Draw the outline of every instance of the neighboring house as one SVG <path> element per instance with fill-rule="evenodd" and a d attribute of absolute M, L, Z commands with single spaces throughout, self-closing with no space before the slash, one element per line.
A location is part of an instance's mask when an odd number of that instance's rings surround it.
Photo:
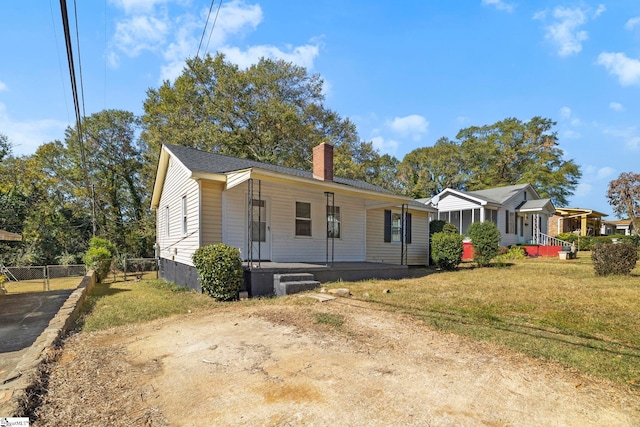
<path fill-rule="evenodd" d="M 432 214 L 432 219 L 444 220 L 455 225 L 463 235 L 467 235 L 468 228 L 472 223 L 490 221 L 496 224 L 501 233 L 501 245 L 505 246 L 524 243 L 547 244 L 549 237 L 547 233 L 547 219 L 556 211 L 550 199 L 542 199 L 531 184 L 519 184 L 477 191 L 465 191 L 450 189 L 446 189 L 433 198 L 417 200 L 437 210 L 437 214 Z"/>
<path fill-rule="evenodd" d="M 615 231 L 610 234 L 634 235 L 636 235 L 632 222 L 629 218 L 624 220 L 612 221 L 607 221 L 607 224 L 614 228 Z"/>
<path fill-rule="evenodd" d="M 584 236 L 597 236 L 602 233 L 603 225 L 602 218 L 608 215 L 591 209 L 577 208 L 556 208 L 555 214 L 549 218 L 548 227 L 548 234 L 555 236 L 562 233 L 575 233 Z"/>
<path fill-rule="evenodd" d="M 192 261 L 192 255 L 198 247 L 221 242 L 239 248 L 247 270 L 263 271 L 267 268 L 286 267 L 285 263 L 304 263 L 326 266 L 342 263 L 381 263 L 404 267 L 401 271 L 406 274 L 406 265 L 428 265 L 428 225 L 431 208 L 373 185 L 361 181 L 333 177 L 333 146 L 322 143 L 313 150 L 313 172 L 283 167 L 206 152 L 182 146 L 162 145 L 151 206 L 156 212 L 156 252 L 161 264 L 161 274 L 170 281 L 198 289 L 197 276 Z M 373 270 L 367 274 L 333 275 L 335 279 L 384 277 L 384 272 L 377 274 Z M 270 289 L 257 288 L 252 278 L 248 290 L 252 295 L 270 293 Z"/>

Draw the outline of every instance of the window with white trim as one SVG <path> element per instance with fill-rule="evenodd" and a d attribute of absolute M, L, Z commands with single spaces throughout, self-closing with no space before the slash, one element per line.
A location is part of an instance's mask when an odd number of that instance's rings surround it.
<path fill-rule="evenodd" d="M 187 197 L 185 194 L 182 198 L 181 208 L 182 210 L 182 234 L 185 235 L 187 234 Z"/>
<path fill-rule="evenodd" d="M 401 242 L 402 224 L 402 217 L 400 213 L 392 212 L 391 217 L 391 242 Z"/>
<path fill-rule="evenodd" d="M 169 206 L 165 206 L 165 236 L 169 237 L 170 235 L 170 223 Z"/>
<path fill-rule="evenodd" d="M 299 236 L 308 237 L 312 236 L 311 217 L 311 204 L 306 202 L 296 202 L 295 213 L 295 236 Z"/>

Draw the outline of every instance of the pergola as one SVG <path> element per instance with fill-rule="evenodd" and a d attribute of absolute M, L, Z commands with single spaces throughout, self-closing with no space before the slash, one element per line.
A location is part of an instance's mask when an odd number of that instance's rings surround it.
<path fill-rule="evenodd" d="M 560 216 L 560 218 L 562 225 L 558 227 L 558 232 L 573 232 L 579 230 L 581 236 L 594 235 L 599 235 L 600 233 L 602 218 L 608 215 L 591 209 L 577 208 L 556 208 L 555 216 Z"/>

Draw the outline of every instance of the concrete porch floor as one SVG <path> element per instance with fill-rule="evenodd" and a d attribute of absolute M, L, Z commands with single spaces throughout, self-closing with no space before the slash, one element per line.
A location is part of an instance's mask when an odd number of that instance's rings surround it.
<path fill-rule="evenodd" d="M 408 276 L 408 267 L 403 265 L 369 262 L 337 262 L 327 265 L 323 263 L 277 262 L 259 262 L 253 261 L 250 268 L 247 262 L 243 263 L 245 286 L 250 296 L 265 296 L 274 294 L 274 287 L 273 274 L 300 273 L 311 273 L 317 281 L 322 283 L 340 281 L 355 281 L 373 279 L 400 279 Z"/>

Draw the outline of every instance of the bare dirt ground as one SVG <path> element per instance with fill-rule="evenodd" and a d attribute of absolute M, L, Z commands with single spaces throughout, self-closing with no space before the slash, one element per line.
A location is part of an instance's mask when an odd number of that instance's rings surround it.
<path fill-rule="evenodd" d="M 95 333 L 74 335 L 67 340 L 49 377 L 48 390 L 35 426 L 255 426 L 383 426 L 396 425 L 419 426 L 635 426 L 640 425 L 640 396 L 630 390 L 581 376 L 560 367 L 430 329 L 407 316 L 377 310 L 374 305 L 342 298 L 325 303 L 236 305 L 205 314 L 193 314 Z M 345 316 L 342 327 L 316 322 L 318 312 Z"/>

